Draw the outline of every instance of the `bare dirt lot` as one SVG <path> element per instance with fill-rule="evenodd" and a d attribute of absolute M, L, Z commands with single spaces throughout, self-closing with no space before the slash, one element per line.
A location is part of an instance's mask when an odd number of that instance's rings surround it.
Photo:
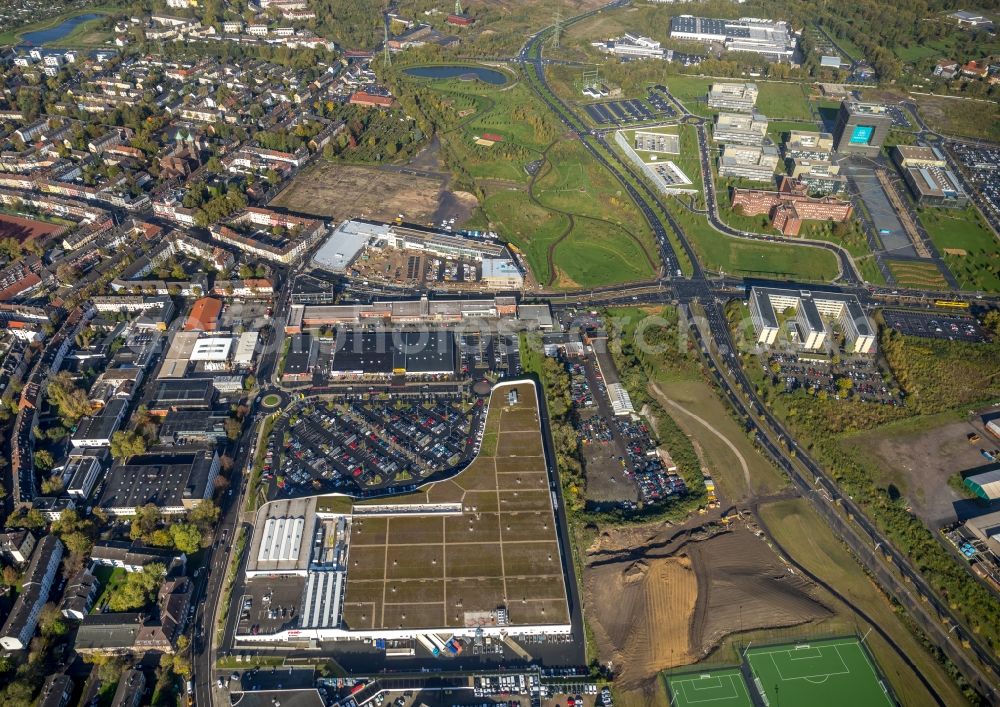
<path fill-rule="evenodd" d="M 601 617 L 592 623 L 600 648 L 601 660 L 618 671 L 618 679 L 622 685 L 636 686 L 664 668 L 693 661 L 690 640 L 690 620 L 694 611 L 698 590 L 697 580 L 689 557 L 635 560 L 624 565 L 612 564 L 590 568 L 591 577 L 587 584 L 587 603 Z"/>
<path fill-rule="evenodd" d="M 431 223 L 441 201 L 446 180 L 375 167 L 343 164 L 321 160 L 315 166 L 296 176 L 292 183 L 272 201 L 271 205 L 300 213 L 326 217 L 337 220 L 359 217 L 389 221 L 402 214 L 405 221 L 413 223 Z"/>
<path fill-rule="evenodd" d="M 952 475 L 981 467 L 990 463 L 981 454 L 980 449 L 990 450 L 1000 446 L 986 431 L 978 418 L 967 421 L 948 421 L 936 426 L 904 434 L 887 434 L 878 431 L 844 440 L 842 444 L 870 449 L 881 462 L 883 484 L 893 484 L 912 507 L 914 513 L 932 528 L 964 519 L 982 511 L 975 503 L 949 486 L 948 479 Z M 970 443 L 967 436 L 972 433 L 980 434 L 980 442 Z"/>
<path fill-rule="evenodd" d="M 602 663 L 611 663 L 616 672 L 616 684 L 627 690 L 654 690 L 657 671 L 694 662 L 711 652 L 724 636 L 740 629 L 773 628 L 797 625 L 830 616 L 830 611 L 814 597 L 812 584 L 789 572 L 766 543 L 742 526 L 725 527 L 713 524 L 689 528 L 645 526 L 606 531 L 588 548 L 584 570 L 584 599 Z"/>
<path fill-rule="evenodd" d="M 830 616 L 831 611 L 812 597 L 813 585 L 799 575 L 790 573 L 764 540 L 741 528 L 733 532 L 722 534 L 706 541 L 690 545 L 687 550 L 693 559 L 699 582 L 704 588 L 700 595 L 692 626 L 693 641 L 706 656 L 721 639 L 736 628 L 744 630 L 793 626 Z"/>
<path fill-rule="evenodd" d="M 41 221 L 4 214 L 0 214 L 0 238 L 12 238 L 22 243 L 35 238 L 61 234 L 66 231 L 65 227 Z"/>

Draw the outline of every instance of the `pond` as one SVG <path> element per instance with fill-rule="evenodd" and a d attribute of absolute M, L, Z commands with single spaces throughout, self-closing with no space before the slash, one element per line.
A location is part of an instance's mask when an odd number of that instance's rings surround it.
<path fill-rule="evenodd" d="M 51 43 L 64 38 L 78 26 L 86 22 L 100 18 L 104 15 L 92 13 L 88 13 L 69 18 L 57 25 L 46 29 L 26 33 L 21 37 L 24 43 L 38 46 Z"/>
<path fill-rule="evenodd" d="M 478 79 L 486 83 L 494 85 L 502 85 L 508 81 L 507 76 L 500 71 L 480 66 L 442 65 L 438 66 L 427 66 L 410 68 L 405 70 L 406 75 L 422 78 L 444 79 L 457 77 L 463 80 Z"/>

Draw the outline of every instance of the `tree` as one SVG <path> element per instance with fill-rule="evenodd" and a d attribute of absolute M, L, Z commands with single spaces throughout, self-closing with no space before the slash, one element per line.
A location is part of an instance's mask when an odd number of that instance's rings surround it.
<path fill-rule="evenodd" d="M 81 531 L 76 531 L 62 535 L 62 540 L 73 557 L 82 557 L 88 554 L 93 547 L 93 541 L 90 536 Z"/>
<path fill-rule="evenodd" d="M 177 550 L 186 554 L 192 554 L 198 551 L 201 547 L 202 535 L 198 527 L 191 523 L 175 523 L 169 527 L 169 529 L 173 545 Z"/>
<path fill-rule="evenodd" d="M 111 683 L 117 681 L 121 676 L 126 667 L 126 663 L 124 657 L 101 654 L 93 654 L 95 655 L 86 656 L 85 660 L 95 666 L 97 677 L 102 683 Z"/>
<path fill-rule="evenodd" d="M 56 408 L 61 418 L 74 425 L 78 420 L 91 413 L 91 404 L 85 391 L 77 385 L 70 374 L 66 370 L 56 374 L 49 379 L 47 386 L 47 394 L 50 401 Z"/>
<path fill-rule="evenodd" d="M 1000 309 L 993 309 L 986 313 L 982 321 L 984 326 L 992 335 L 994 339 L 1000 338 Z"/>
<path fill-rule="evenodd" d="M 190 661 L 186 656 L 176 652 L 172 657 L 171 664 L 171 669 L 174 674 L 184 677 L 186 679 L 190 678 L 193 674 L 192 667 Z"/>
<path fill-rule="evenodd" d="M 4 584 L 9 587 L 15 586 L 19 579 L 19 572 L 12 566 L 4 566 L 2 573 L 2 580 Z"/>
<path fill-rule="evenodd" d="M 145 453 L 146 449 L 146 439 L 137 431 L 133 430 L 131 431 L 117 431 L 112 435 L 111 444 L 111 453 L 113 458 L 118 460 Z"/>
<path fill-rule="evenodd" d="M 68 263 L 61 263 L 56 270 L 56 277 L 61 283 L 68 284 L 76 282 L 80 276 L 80 270 L 75 266 Z"/>
<path fill-rule="evenodd" d="M 243 426 L 239 420 L 230 417 L 225 419 L 224 424 L 226 435 L 230 440 L 235 440 L 239 438 Z"/>
<path fill-rule="evenodd" d="M 108 606 L 111 611 L 118 612 L 128 612 L 145 606 L 153 597 L 161 584 L 165 570 L 164 565 L 157 563 L 153 563 L 136 572 L 129 573 L 119 588 L 109 599 Z"/>
<path fill-rule="evenodd" d="M 55 463 L 51 453 L 46 450 L 40 450 L 35 453 L 33 458 L 35 466 L 40 472 L 46 472 L 52 469 Z M 61 479 L 58 484 L 61 486 Z"/>
<path fill-rule="evenodd" d="M 150 535 L 157 527 L 161 521 L 161 513 L 159 507 L 151 503 L 149 503 L 141 507 L 137 508 L 131 523 L 130 534 L 130 538 L 134 540 L 140 539 Z"/>
<path fill-rule="evenodd" d="M 213 527 L 220 517 L 220 509 L 211 501 L 207 500 L 203 500 L 195 506 L 188 514 L 188 520 L 200 529 L 205 530 Z"/>
<path fill-rule="evenodd" d="M 61 636 L 66 633 L 67 628 L 62 616 L 61 611 L 58 606 L 51 602 L 44 605 L 40 614 L 38 626 L 42 636 L 48 637 Z"/>

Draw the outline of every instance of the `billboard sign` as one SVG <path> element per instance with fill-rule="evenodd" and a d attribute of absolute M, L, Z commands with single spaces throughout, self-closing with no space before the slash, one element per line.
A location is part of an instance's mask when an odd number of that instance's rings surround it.
<path fill-rule="evenodd" d="M 850 139 L 850 144 L 869 144 L 874 133 L 874 126 L 859 125 L 854 127 Z"/>

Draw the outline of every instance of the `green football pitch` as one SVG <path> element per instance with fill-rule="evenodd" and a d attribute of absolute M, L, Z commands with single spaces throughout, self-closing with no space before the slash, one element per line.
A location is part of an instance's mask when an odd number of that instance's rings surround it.
<path fill-rule="evenodd" d="M 732 668 L 682 675 L 677 675 L 667 678 L 671 698 L 670 707 L 754 707 L 739 669 Z"/>
<path fill-rule="evenodd" d="M 857 639 L 842 638 L 801 644 L 752 648 L 746 651 L 745 658 L 751 669 L 756 689 L 768 707 L 782 707 L 786 705 L 807 705 L 811 707 L 839 707 L 845 705 L 894 707 L 895 703 L 887 692 L 882 679 L 868 655 Z"/>

